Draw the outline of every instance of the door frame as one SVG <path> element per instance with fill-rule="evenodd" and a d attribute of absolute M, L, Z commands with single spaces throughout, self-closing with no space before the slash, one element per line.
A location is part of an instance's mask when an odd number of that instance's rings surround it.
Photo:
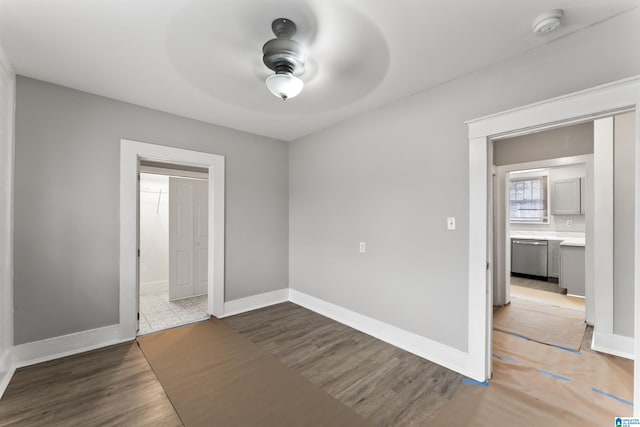
<path fill-rule="evenodd" d="M 137 190 L 140 159 L 207 168 L 209 173 L 208 182 L 209 225 L 208 236 L 209 251 L 208 256 L 208 313 L 221 318 L 224 309 L 225 223 L 225 156 L 123 139 L 120 144 L 120 299 L 119 310 L 121 339 L 132 339 L 136 337 L 139 292 L 137 276 L 138 264 L 138 228 L 139 216 L 137 204 L 139 195 Z"/>
<path fill-rule="evenodd" d="M 635 256 L 634 345 L 633 356 L 637 360 L 640 355 L 640 346 L 636 337 L 640 336 L 640 144 L 640 75 L 499 113 L 468 121 L 469 161 L 469 315 L 468 347 L 470 367 L 474 368 L 473 374 L 485 379 L 490 378 L 490 368 L 491 346 L 487 339 L 492 329 L 492 314 L 486 298 L 491 297 L 492 286 L 488 283 L 487 266 L 492 260 L 488 249 L 492 239 L 490 222 L 488 217 L 489 187 L 492 166 L 488 163 L 492 139 L 509 134 L 515 136 L 529 133 L 534 130 L 543 130 L 613 115 L 624 111 L 635 110 L 636 123 L 635 136 L 636 143 L 635 166 L 636 205 L 635 214 Z M 640 365 L 634 371 L 634 415 L 640 416 Z"/>

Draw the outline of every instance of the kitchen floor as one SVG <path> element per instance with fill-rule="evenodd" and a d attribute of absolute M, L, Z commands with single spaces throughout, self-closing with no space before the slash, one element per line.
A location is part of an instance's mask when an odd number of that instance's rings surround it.
<path fill-rule="evenodd" d="M 562 294 L 567 294 L 567 289 L 560 287 L 558 283 L 551 282 L 542 280 L 538 280 L 516 276 L 511 276 L 511 285 L 515 285 L 539 290 L 544 291 L 557 293 Z"/>
<path fill-rule="evenodd" d="M 207 311 L 208 296 L 204 295 L 181 299 L 174 301 L 169 300 L 168 290 L 159 292 L 147 294 L 140 296 L 140 322 L 138 335 L 142 335 L 185 324 L 209 318 Z"/>
<path fill-rule="evenodd" d="M 515 285 L 512 279 L 510 290 L 511 296 L 513 298 L 520 298 L 545 303 L 552 305 L 576 310 L 585 311 L 585 298 L 561 294 Z"/>

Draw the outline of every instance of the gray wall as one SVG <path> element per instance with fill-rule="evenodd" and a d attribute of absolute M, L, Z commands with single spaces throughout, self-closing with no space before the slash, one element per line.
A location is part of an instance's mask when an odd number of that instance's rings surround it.
<path fill-rule="evenodd" d="M 499 166 L 510 165 L 535 161 L 540 161 L 589 154 L 593 154 L 594 136 L 594 128 L 593 121 L 535 133 L 522 136 L 495 141 L 493 145 L 494 165 Z M 585 232 L 585 215 L 562 215 L 558 216 L 550 215 L 549 224 L 537 224 L 515 223 L 510 224 L 510 230 L 543 230 L 577 232 Z M 579 166 L 552 168 L 550 172 L 550 182 L 557 179 L 572 178 L 586 175 L 586 168 L 584 164 Z M 570 227 L 566 226 L 566 220 L 572 220 L 574 224 Z"/>
<path fill-rule="evenodd" d="M 468 264 L 468 146 L 466 120 L 601 84 L 640 73 L 640 56 L 636 53 L 640 40 L 640 10 L 635 10 L 552 42 L 504 62 L 360 116 L 292 143 L 290 149 L 290 287 L 303 292 L 462 350 L 467 350 Z M 457 217 L 457 231 L 446 231 L 447 216 Z M 367 242 L 367 254 L 358 254 L 359 241 Z M 631 323 L 632 317 L 621 321 Z"/>
<path fill-rule="evenodd" d="M 634 324 L 629 320 L 634 318 L 635 237 L 635 169 L 634 165 L 635 155 L 635 112 L 614 116 L 614 266 L 614 333 L 633 338 Z"/>
<path fill-rule="evenodd" d="M 494 142 L 494 164 L 497 166 L 552 159 L 593 153 L 593 140 L 594 136 L 593 127 L 593 121 L 589 122 L 531 134 L 497 141 Z"/>
<path fill-rule="evenodd" d="M 119 150 L 121 138 L 136 140 L 218 154 L 226 156 L 226 276 L 225 299 L 230 300 L 288 287 L 288 149 L 286 143 L 172 115 L 26 78 L 18 77 L 17 88 L 15 183 L 15 344 L 23 343 L 118 323 L 119 293 Z"/>

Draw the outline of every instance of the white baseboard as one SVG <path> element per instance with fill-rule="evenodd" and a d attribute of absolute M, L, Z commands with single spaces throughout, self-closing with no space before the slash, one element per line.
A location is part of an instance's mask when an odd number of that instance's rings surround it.
<path fill-rule="evenodd" d="M 230 316 L 289 301 L 294 303 L 407 351 L 464 375 L 471 377 L 468 367 L 468 353 L 443 344 L 342 307 L 292 289 L 286 288 L 270 292 L 230 301 L 224 303 L 224 317 Z M 123 337 L 119 324 L 105 327 L 80 332 L 15 346 L 0 356 L 0 398 L 6 389 L 16 368 L 32 365 L 132 340 L 136 337 Z M 595 331 L 591 349 L 629 359 L 633 359 L 634 349 L 634 339 L 627 337 Z"/>
<path fill-rule="evenodd" d="M 120 336 L 120 325 L 113 325 L 70 334 L 38 341 L 17 345 L 13 347 L 13 366 L 17 368 L 28 366 L 76 354 L 131 340 L 131 338 L 122 339 Z"/>
<path fill-rule="evenodd" d="M 12 354 L 12 349 L 10 348 L 5 350 L 3 354 L 0 357 L 0 399 L 6 390 L 13 375 L 15 371 L 15 366 L 13 365 Z"/>
<path fill-rule="evenodd" d="M 230 301 L 224 303 L 224 317 L 230 316 L 289 301 L 299 305 L 398 347 L 460 373 L 469 376 L 465 369 L 468 358 L 467 353 L 391 325 L 289 288 L 279 290 Z M 7 359 L 7 364 L 10 368 L 5 376 L 0 379 L 0 396 L 8 384 L 16 368 L 32 365 L 132 340 L 136 337 L 123 337 L 120 324 L 104 327 L 14 346 Z"/>
<path fill-rule="evenodd" d="M 7 386 L 16 368 L 24 367 L 112 345 L 132 340 L 136 337 L 123 337 L 120 325 L 113 325 L 99 328 L 46 339 L 14 346 L 11 352 L 4 356 L 7 360 L 7 374 L 0 378 L 0 393 Z M 288 301 L 290 291 L 286 288 L 275 291 L 230 301 L 225 303 L 225 316 L 229 316 L 275 304 Z M 0 358 L 0 363 L 4 359 Z"/>
<path fill-rule="evenodd" d="M 324 316 L 330 318 L 416 355 L 467 376 L 471 375 L 467 370 L 468 353 L 462 351 L 416 334 L 322 300 L 292 289 L 289 289 L 290 301 Z"/>
<path fill-rule="evenodd" d="M 634 358 L 634 339 L 629 337 L 608 333 L 594 331 L 591 348 L 595 351 L 601 352 L 633 360 Z"/>
<path fill-rule="evenodd" d="M 265 293 L 229 301 L 224 303 L 224 315 L 220 317 L 226 317 L 254 310 L 268 306 L 284 302 L 289 301 L 289 288 L 284 288 L 274 291 Z"/>
<path fill-rule="evenodd" d="M 140 295 L 145 295 L 153 293 L 156 293 L 164 291 L 168 291 L 169 287 L 169 283 L 165 280 L 166 281 L 159 281 L 140 283 Z"/>

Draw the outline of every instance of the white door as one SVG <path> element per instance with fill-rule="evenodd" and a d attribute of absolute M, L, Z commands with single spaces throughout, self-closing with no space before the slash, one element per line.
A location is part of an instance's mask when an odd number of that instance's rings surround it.
<path fill-rule="evenodd" d="M 207 294 L 208 280 L 208 182 L 197 180 L 193 181 L 194 189 L 193 193 L 194 197 L 194 295 L 200 295 Z"/>
<path fill-rule="evenodd" d="M 169 182 L 169 299 L 172 300 L 206 294 L 208 282 L 208 181 L 170 177 Z"/>
<path fill-rule="evenodd" d="M 169 182 L 169 287 L 169 299 L 172 300 L 192 296 L 194 288 L 193 266 L 194 246 L 193 207 L 193 189 L 192 180 L 170 177 Z"/>

